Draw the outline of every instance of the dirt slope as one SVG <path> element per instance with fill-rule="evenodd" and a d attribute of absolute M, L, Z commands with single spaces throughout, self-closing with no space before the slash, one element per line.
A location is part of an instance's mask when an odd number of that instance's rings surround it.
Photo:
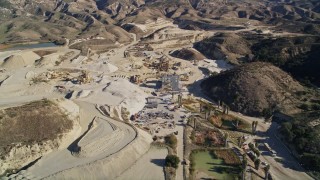
<path fill-rule="evenodd" d="M 196 50 L 192 48 L 182 48 L 184 49 L 177 50 L 172 53 L 171 56 L 182 59 L 187 60 L 202 60 L 206 58 L 206 57 Z"/>
<path fill-rule="evenodd" d="M 195 49 L 202 53 L 209 58 L 214 59 L 220 60 L 223 59 L 228 59 L 231 63 L 235 64 L 239 64 L 238 60 L 239 61 L 242 58 L 251 54 L 250 44 L 247 40 L 240 36 L 236 34 L 230 33 L 221 33 L 216 35 L 209 38 L 199 42 L 194 45 Z"/>
<path fill-rule="evenodd" d="M 276 109 L 289 114 L 299 112 L 298 106 L 300 103 L 296 93 L 304 91 L 304 87 L 279 68 L 267 63 L 256 62 L 254 63 L 247 64 L 222 73 L 206 80 L 202 83 L 202 87 L 205 92 L 214 99 L 223 101 L 230 106 L 233 110 L 241 112 L 245 114 L 259 116 L 257 115 L 262 115 L 264 110 L 272 109 Z"/>

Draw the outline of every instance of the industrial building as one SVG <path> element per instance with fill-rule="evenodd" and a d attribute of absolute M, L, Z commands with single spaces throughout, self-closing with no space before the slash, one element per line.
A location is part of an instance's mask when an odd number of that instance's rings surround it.
<path fill-rule="evenodd" d="M 166 75 L 162 76 L 161 81 L 161 91 L 174 92 L 180 92 L 181 87 L 180 89 L 179 75 L 174 74 L 172 75 Z"/>

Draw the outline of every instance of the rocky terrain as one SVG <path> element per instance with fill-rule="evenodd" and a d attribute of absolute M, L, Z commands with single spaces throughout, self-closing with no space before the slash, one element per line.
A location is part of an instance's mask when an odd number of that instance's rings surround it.
<path fill-rule="evenodd" d="M 230 122 L 220 119 L 226 129 L 217 128 L 221 134 L 209 133 L 211 139 L 220 138 L 219 144 L 228 147 L 228 142 L 233 142 L 235 157 L 241 159 L 240 154 L 244 152 L 241 137 L 249 136 L 243 143 L 254 143 L 258 139 L 269 143 L 272 150 L 276 150 L 280 158 L 271 156 L 269 152 L 263 152 L 259 158 L 271 165 L 270 174 L 277 179 L 312 179 L 301 166 L 301 162 L 312 165 L 305 166 L 312 173 L 319 170 L 319 119 L 320 101 L 319 97 L 320 4 L 317 0 L 138 0 L 0 0 L 0 175 L 7 179 L 40 179 L 44 178 L 67 179 L 73 178 L 84 179 L 127 179 L 139 171 L 139 179 L 166 179 L 171 176 L 178 180 L 192 178 L 192 164 L 189 154 L 195 146 L 188 144 L 188 133 L 200 132 L 199 125 L 212 126 L 207 119 L 220 113 L 235 116 Z M 243 173 L 252 179 L 268 178 L 268 172 L 261 165 Z M 281 128 L 275 122 L 263 123 L 265 117 L 283 113 L 291 122 L 282 124 Z M 279 139 L 273 135 L 279 131 L 288 143 L 295 144 L 292 149 L 297 151 L 296 159 L 291 157 L 296 152 L 288 152 Z M 171 167 L 162 168 L 169 164 L 166 155 L 170 155 L 176 163 Z M 165 137 L 169 135 L 175 139 L 175 145 L 169 145 Z M 180 88 L 179 96 L 170 90 Z M 257 163 L 248 158 L 248 166 Z M 153 149 L 154 145 L 167 147 Z M 241 129 L 243 124 L 247 124 L 246 129 Z M 251 132 L 250 123 L 255 124 Z M 194 176 L 199 177 L 204 176 L 200 173 Z"/>
<path fill-rule="evenodd" d="M 120 1 L 104 0 L 78 0 L 74 1 L 66 0 L 42 1 L 38 0 L 30 1 L 23 0 L 19 1 L 9 0 L 2 0 L 0 12 L 2 22 L 0 29 L 1 34 L 0 41 L 8 43 L 39 41 L 55 41 L 59 43 L 65 43 L 64 38 L 74 39 L 87 39 L 96 40 L 93 44 L 109 44 L 117 42 L 124 43 L 130 41 L 130 35 L 121 29 L 123 28 L 129 32 L 138 32 L 139 37 L 148 33 L 134 24 L 144 24 L 148 21 L 159 18 L 168 19 L 172 21 L 180 27 L 186 29 L 200 29 L 207 30 L 224 29 L 228 30 L 237 29 L 242 29 L 244 24 L 258 24 L 275 25 L 274 29 L 278 30 L 285 29 L 294 32 L 303 32 L 313 34 L 319 33 L 319 2 L 315 1 L 306 2 L 297 0 L 293 2 L 277 1 L 266 0 L 257 2 L 248 0 L 243 0 L 242 4 L 235 1 L 212 0 L 205 2 L 201 0 L 188 0 L 166 1 L 154 0 L 150 1 L 142 0 L 124 0 Z M 299 28 L 289 25 L 293 23 L 299 24 Z"/>
<path fill-rule="evenodd" d="M 194 45 L 195 49 L 196 49 L 202 53 L 207 57 L 213 59 L 228 59 L 231 63 L 236 64 L 240 64 L 241 60 L 248 56 L 252 54 L 250 47 L 250 43 L 247 41 L 242 37 L 236 34 L 221 33 L 212 37 L 205 39 L 204 40 L 199 42 Z"/>
<path fill-rule="evenodd" d="M 215 59 L 227 59 L 230 63 L 239 65 L 240 64 L 255 62 L 269 62 L 294 76 L 297 79 L 301 82 L 307 85 L 313 85 L 311 84 L 319 85 L 319 71 L 316 70 L 320 68 L 319 62 L 316 57 L 319 51 L 319 43 L 320 41 L 319 36 L 313 36 L 305 35 L 277 37 L 272 33 L 266 34 L 256 33 L 256 31 L 241 33 L 243 32 L 235 33 L 221 33 L 198 42 L 194 44 L 194 48 L 196 49 L 208 58 Z M 308 71 L 304 71 L 303 69 L 308 69 Z"/>

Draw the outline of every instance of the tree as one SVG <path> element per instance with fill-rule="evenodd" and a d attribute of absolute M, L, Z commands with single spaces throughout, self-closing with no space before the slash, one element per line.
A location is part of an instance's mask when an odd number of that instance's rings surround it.
<path fill-rule="evenodd" d="M 236 119 L 235 122 L 235 124 L 233 124 L 236 130 L 238 129 L 240 120 L 238 119 Z"/>
<path fill-rule="evenodd" d="M 320 170 L 320 156 L 316 154 L 311 154 L 305 153 L 301 156 L 301 160 L 302 162 L 309 170 L 318 171 Z"/>
<path fill-rule="evenodd" d="M 260 152 L 256 147 L 255 150 L 256 148 L 255 153 L 257 156 L 258 157 L 262 154 Z"/>
<path fill-rule="evenodd" d="M 246 154 L 243 154 L 242 167 L 243 171 L 242 169 L 242 180 L 245 180 L 245 175 L 247 167 L 247 163 L 248 165 Z"/>
<path fill-rule="evenodd" d="M 256 159 L 254 162 L 255 168 L 257 171 L 259 169 L 260 163 L 261 162 L 260 159 Z"/>
<path fill-rule="evenodd" d="M 222 106 L 223 114 L 228 114 L 229 113 L 229 109 L 228 105 L 227 105 L 224 103 L 222 103 Z"/>
<path fill-rule="evenodd" d="M 255 153 L 257 157 L 259 157 L 261 153 L 260 152 L 254 145 L 253 143 L 249 143 L 248 145 L 251 150 Z"/>
<path fill-rule="evenodd" d="M 258 121 L 253 121 L 252 124 L 252 134 L 255 134 L 256 132 L 257 127 L 258 123 Z"/>
<path fill-rule="evenodd" d="M 273 114 L 273 110 L 270 108 L 265 108 L 267 109 L 263 109 L 262 114 L 263 115 L 266 122 L 270 121 L 272 118 Z"/>
<path fill-rule="evenodd" d="M 244 141 L 245 140 L 243 136 L 242 136 L 238 138 L 238 146 L 241 147 L 243 145 Z"/>
<path fill-rule="evenodd" d="M 209 120 L 210 115 L 210 111 L 209 109 L 206 113 L 207 115 L 206 116 L 206 120 Z"/>
<path fill-rule="evenodd" d="M 224 137 L 225 135 L 225 147 L 228 147 L 228 142 L 229 134 L 227 133 L 225 133 Z"/>
<path fill-rule="evenodd" d="M 255 128 L 254 126 L 255 130 L 255 134 L 257 129 L 258 123 L 258 121 L 255 121 Z"/>
<path fill-rule="evenodd" d="M 182 104 L 182 95 L 180 93 L 178 96 L 178 102 L 180 108 Z"/>
<path fill-rule="evenodd" d="M 252 125 L 252 134 L 254 134 L 254 124 L 255 122 L 253 120 Z"/>
<path fill-rule="evenodd" d="M 208 107 L 204 109 L 205 116 L 205 120 L 209 120 L 208 119 L 210 116 L 210 111 L 211 111 L 209 107 Z"/>
<path fill-rule="evenodd" d="M 176 169 L 176 167 L 177 169 L 180 162 L 179 156 L 178 158 L 176 155 L 167 155 L 166 159 L 165 160 L 165 166 L 168 167 L 172 167 Z"/>
<path fill-rule="evenodd" d="M 264 168 L 265 174 L 265 180 L 269 179 L 268 178 L 269 173 L 270 169 L 270 165 L 268 165 Z"/>
<path fill-rule="evenodd" d="M 226 106 L 224 102 L 222 100 L 220 103 L 222 110 L 223 114 L 227 113 L 226 112 Z"/>

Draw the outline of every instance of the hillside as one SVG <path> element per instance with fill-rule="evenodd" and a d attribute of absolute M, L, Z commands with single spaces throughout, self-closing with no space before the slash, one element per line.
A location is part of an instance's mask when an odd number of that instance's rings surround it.
<path fill-rule="evenodd" d="M 292 32 L 301 32 L 313 34 L 318 34 L 320 28 L 318 23 L 320 19 L 319 10 L 319 2 L 308 2 L 295 0 L 295 2 L 276 2 L 269 0 L 258 2 L 247 0 L 236 1 L 230 0 L 229 2 L 212 0 L 207 1 L 199 0 L 178 0 L 174 1 L 146 0 L 123 0 L 119 1 L 109 0 L 80 0 L 76 1 L 64 0 L 42 0 L 26 1 L 2 0 L 0 4 L 0 42 L 13 43 L 47 41 L 55 41 L 60 43 L 64 43 L 66 38 L 73 40 L 87 38 L 93 39 L 98 38 L 102 38 L 107 41 L 95 42 L 101 44 L 108 44 L 120 41 L 124 43 L 132 40 L 127 35 L 122 33 L 120 37 L 113 29 L 117 29 L 119 32 L 121 27 L 131 32 L 138 32 L 139 37 L 147 33 L 135 28 L 125 25 L 129 23 L 147 24 L 148 21 L 153 21 L 158 18 L 167 19 L 177 24 L 180 28 L 187 29 L 210 30 L 227 30 L 242 29 L 246 27 L 243 25 L 249 22 L 256 25 L 273 25 L 275 30 L 284 30 Z M 87 43 L 81 43 L 85 46 Z"/>
<path fill-rule="evenodd" d="M 0 164 L 0 176 L 6 172 L 10 172 L 12 170 L 16 170 L 37 159 L 43 155 L 55 149 L 59 148 L 67 138 L 67 135 L 71 133 L 77 126 L 74 119 L 70 119 L 71 116 L 65 114 L 65 113 L 58 104 L 47 100 L 41 100 L 39 101 L 31 102 L 24 105 L 0 110 L 0 157 L 2 162 Z"/>
<path fill-rule="evenodd" d="M 182 48 L 184 49 L 177 50 L 171 53 L 171 56 L 182 59 L 187 60 L 202 60 L 206 58 L 206 57 L 199 52 L 192 48 Z"/>
<path fill-rule="evenodd" d="M 221 33 L 216 35 L 209 38 L 199 42 L 194 45 L 195 49 L 202 53 L 209 58 L 221 60 L 222 59 L 228 59 L 231 63 L 235 64 L 239 64 L 242 59 L 246 56 L 250 55 L 251 53 L 250 45 L 248 41 L 242 37 L 236 34 L 230 33 Z"/>
<path fill-rule="evenodd" d="M 320 84 L 320 75 L 318 70 L 320 67 L 320 62 L 317 57 L 319 57 L 319 51 L 320 47 L 319 44 L 320 40 L 319 37 L 310 37 L 306 36 L 304 37 L 284 37 L 275 39 L 269 38 L 262 39 L 257 41 L 252 47 L 253 54 L 255 54 L 254 61 L 260 61 L 269 62 L 279 67 L 285 71 L 293 75 L 293 77 L 307 85 L 311 85 L 313 84 L 319 86 Z"/>
<path fill-rule="evenodd" d="M 318 69 L 320 68 L 320 64 L 316 57 L 318 57 L 320 40 L 319 36 L 310 36 L 308 35 L 275 37 L 270 34 L 260 34 L 255 32 L 256 31 L 241 33 L 220 33 L 205 39 L 194 44 L 194 48 L 196 49 L 207 57 L 213 59 L 225 59 L 234 64 L 241 64 L 253 62 L 268 62 L 279 67 L 286 72 L 291 74 L 294 78 L 307 85 L 320 85 L 319 78 L 320 75 Z M 304 70 L 308 68 L 308 72 Z"/>
<path fill-rule="evenodd" d="M 255 62 L 237 67 L 231 70 L 222 73 L 216 76 L 211 77 L 204 81 L 201 85 L 204 91 L 211 97 L 216 100 L 220 100 L 229 105 L 231 109 L 245 114 L 257 116 L 263 115 L 263 112 L 270 109 L 275 109 L 283 112 L 287 114 L 293 114 L 298 113 L 302 110 L 298 108 L 301 103 L 299 94 L 306 91 L 306 89 L 282 70 L 268 63 Z"/>
<path fill-rule="evenodd" d="M 300 179 L 305 180 L 320 179 L 320 25 L 320 0 L 0 0 L 0 179 L 139 179 L 143 180 L 188 179 Z"/>

